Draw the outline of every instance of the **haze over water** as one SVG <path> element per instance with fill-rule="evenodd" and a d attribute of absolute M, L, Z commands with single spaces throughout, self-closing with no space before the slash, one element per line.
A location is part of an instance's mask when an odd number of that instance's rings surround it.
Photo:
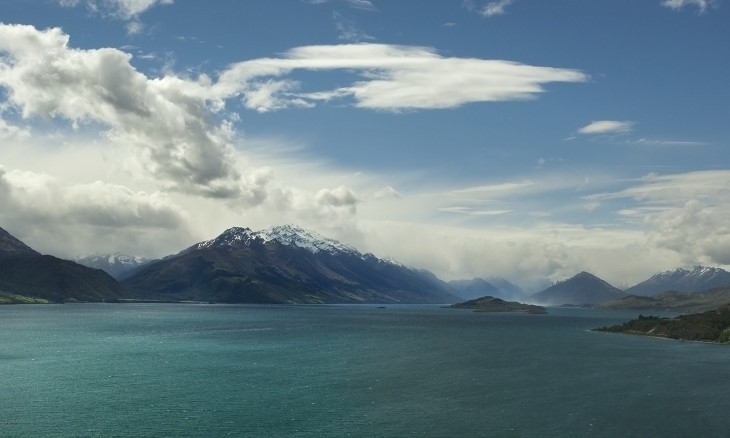
<path fill-rule="evenodd" d="M 576 309 L 550 309 L 549 315 L 481 314 L 435 306 L 253 306 L 144 304 L 112 305 L 0 306 L 0 411 L 0 436 L 297 436 L 306 437 L 381 436 L 462 437 L 485 436 L 516 437 L 546 436 L 615 437 L 721 437 L 730 429 L 728 347 L 592 332 L 588 329 L 625 320 L 637 314 Z"/>

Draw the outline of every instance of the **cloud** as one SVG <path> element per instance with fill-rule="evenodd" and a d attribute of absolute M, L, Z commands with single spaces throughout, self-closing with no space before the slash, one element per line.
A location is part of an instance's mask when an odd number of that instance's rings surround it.
<path fill-rule="evenodd" d="M 0 216 L 3 226 L 17 230 L 24 235 L 33 236 L 33 242 L 39 243 L 43 250 L 66 255 L 74 254 L 88 246 L 105 246 L 112 242 L 128 248 L 131 242 L 140 243 L 137 239 L 158 233 L 164 235 L 184 231 L 187 219 L 181 208 L 162 193 L 135 192 L 123 186 L 104 183 L 98 181 L 88 184 L 76 184 L 66 185 L 50 175 L 18 170 L 7 170 L 0 165 L 0 200 L 3 206 Z M 57 235 L 74 236 L 68 239 L 59 239 Z M 157 236 L 147 242 L 160 242 Z M 140 249 L 150 250 L 141 242 Z"/>
<path fill-rule="evenodd" d="M 497 1 L 492 1 L 486 4 L 480 11 L 481 14 L 486 17 L 490 17 L 506 13 L 506 7 L 512 4 L 513 0 L 499 0 Z"/>
<path fill-rule="evenodd" d="M 10 139 L 20 140 L 29 138 L 31 135 L 29 130 L 24 128 L 9 124 L 4 120 L 0 118 L 0 140 L 12 140 Z"/>
<path fill-rule="evenodd" d="M 566 224 L 545 222 L 531 227 L 506 226 L 494 228 L 454 226 L 432 223 L 415 223 L 408 221 L 386 221 L 361 220 L 358 227 L 363 240 L 354 239 L 350 242 L 363 251 L 370 251 L 380 256 L 390 256 L 406 265 L 429 269 L 443 279 L 456 279 L 497 276 L 509 279 L 532 291 L 545 287 L 545 279 L 554 281 L 568 278 L 583 270 L 590 271 L 616 285 L 636 284 L 656 272 L 656 263 L 674 267 L 680 261 L 672 251 L 648 244 L 648 236 L 638 231 L 588 228 Z"/>
<path fill-rule="evenodd" d="M 160 5 L 170 5 L 174 3 L 174 0 L 57 0 L 62 7 L 76 7 L 83 4 L 91 11 L 116 18 L 126 20 L 134 19 L 151 8 Z"/>
<path fill-rule="evenodd" d="M 685 6 L 689 7 L 693 6 L 697 7 L 699 13 L 705 13 L 708 9 L 712 8 L 716 8 L 720 5 L 718 0 L 662 0 L 661 3 L 662 6 L 675 10 L 675 11 L 683 9 Z"/>
<path fill-rule="evenodd" d="M 588 76 L 577 70 L 534 66 L 507 61 L 466 58 L 444 58 L 431 48 L 375 44 L 350 44 L 331 46 L 308 46 L 291 49 L 278 58 L 265 58 L 237 63 L 221 74 L 219 81 L 214 88 L 220 96 L 240 95 L 245 107 L 262 112 L 289 107 L 305 106 L 337 99 L 353 99 L 356 107 L 380 110 L 388 110 L 452 108 L 475 102 L 491 102 L 532 99 L 545 90 L 542 85 L 553 82 L 584 82 Z M 299 92 L 300 83 L 283 77 L 297 70 L 316 71 L 343 70 L 357 73 L 360 78 L 348 86 L 316 92 Z"/>
<path fill-rule="evenodd" d="M 369 0 L 341 0 L 343 1 L 353 8 L 368 11 L 377 11 L 377 9 L 373 3 Z M 323 4 L 329 2 L 333 0 L 308 0 L 308 3 L 313 4 Z"/>
<path fill-rule="evenodd" d="M 0 59 L 0 87 L 6 88 L 7 100 L 4 104 L 21 114 L 24 119 L 39 117 L 49 120 L 56 119 L 68 120 L 75 127 L 91 124 L 101 124 L 109 129 L 104 133 L 108 139 L 131 150 L 136 168 L 153 178 L 166 189 L 219 198 L 237 198 L 244 202 L 260 202 L 261 196 L 249 196 L 250 192 L 258 189 L 258 181 L 253 187 L 235 168 L 233 146 L 235 134 L 230 121 L 218 118 L 212 108 L 219 108 L 224 103 L 208 101 L 210 82 L 204 75 L 194 81 L 170 75 L 150 80 L 130 64 L 131 55 L 115 49 L 80 50 L 68 47 L 69 37 L 57 28 L 40 31 L 30 26 L 0 25 L 0 52 L 6 55 Z"/>
<path fill-rule="evenodd" d="M 137 35 L 142 33 L 146 26 L 141 22 L 139 18 L 143 13 L 152 8 L 159 5 L 169 5 L 173 4 L 174 0 L 56 0 L 60 6 L 69 8 L 76 7 L 83 4 L 86 8 L 94 14 L 98 14 L 102 16 L 124 21 L 127 21 L 126 26 L 128 35 Z"/>
<path fill-rule="evenodd" d="M 581 128 L 577 132 L 580 134 L 588 135 L 603 134 L 613 134 L 626 133 L 632 131 L 634 123 L 635 122 L 625 121 L 601 120 L 599 121 L 593 121 L 589 124 Z"/>
<path fill-rule="evenodd" d="M 713 170 L 664 175 L 650 174 L 635 182 L 632 186 L 617 192 L 597 194 L 585 197 L 592 200 L 603 201 L 622 199 L 631 199 L 637 204 L 632 208 L 624 207 L 619 213 L 643 224 L 647 229 L 651 244 L 671 250 L 680 255 L 685 264 L 730 264 L 730 229 L 725 220 L 730 214 L 730 170 Z"/>
<path fill-rule="evenodd" d="M 338 34 L 339 32 L 338 39 L 350 42 L 360 42 L 370 40 L 374 40 L 375 38 L 369 35 L 357 27 L 354 21 L 348 19 L 338 12 L 333 12 L 333 17 Z"/>

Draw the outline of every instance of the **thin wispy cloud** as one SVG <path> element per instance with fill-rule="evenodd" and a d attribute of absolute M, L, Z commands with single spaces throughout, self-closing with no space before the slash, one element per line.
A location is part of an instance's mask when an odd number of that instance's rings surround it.
<path fill-rule="evenodd" d="M 719 0 L 662 0 L 661 5 L 676 11 L 680 10 L 686 7 L 696 7 L 699 13 L 704 13 L 711 9 L 719 7 Z"/>
<path fill-rule="evenodd" d="M 492 1 L 483 6 L 480 11 L 481 15 L 486 17 L 490 17 L 505 14 L 507 11 L 507 7 L 513 3 L 513 0 L 500 0 L 496 1 Z"/>
<path fill-rule="evenodd" d="M 145 25 L 140 21 L 139 17 L 148 10 L 156 6 L 163 5 L 172 5 L 175 0 L 57 0 L 58 4 L 63 7 L 71 8 L 81 6 L 85 6 L 87 10 L 103 16 L 126 21 L 126 27 L 128 35 L 137 35 L 142 33 L 145 29 Z"/>
<path fill-rule="evenodd" d="M 602 120 L 593 121 L 577 130 L 577 133 L 585 135 L 610 134 L 618 134 L 631 132 L 633 130 L 634 122 L 628 121 Z"/>
<path fill-rule="evenodd" d="M 338 35 L 338 39 L 353 43 L 376 40 L 374 37 L 369 35 L 357 26 L 357 25 L 354 21 L 349 19 L 337 12 L 333 12 L 333 18 Z"/>
<path fill-rule="evenodd" d="M 358 9 L 368 11 L 377 11 L 376 6 L 371 1 L 367 0 L 308 0 L 307 2 L 311 4 L 323 4 L 337 1 L 347 3 L 351 8 Z"/>
<path fill-rule="evenodd" d="M 159 5 L 170 5 L 174 3 L 174 0 L 57 0 L 59 5 L 63 7 L 73 7 L 84 6 L 89 10 L 104 15 L 126 20 L 135 18 L 152 8 Z"/>

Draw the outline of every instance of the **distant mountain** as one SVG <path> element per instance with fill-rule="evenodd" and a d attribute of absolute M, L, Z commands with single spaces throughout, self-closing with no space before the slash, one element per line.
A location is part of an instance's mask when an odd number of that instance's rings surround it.
<path fill-rule="evenodd" d="M 499 289 L 487 281 L 481 278 L 474 278 L 470 280 L 452 280 L 447 283 L 453 288 L 454 294 L 461 298 L 468 300 L 471 300 L 486 296 L 499 297 L 500 293 Z"/>
<path fill-rule="evenodd" d="M 38 253 L 0 228 L 0 292 L 23 296 L 40 298 L 54 302 L 76 301 L 95 301 L 114 300 L 122 296 L 122 291 L 118 283 L 110 276 L 102 271 L 86 267 L 74 262 Z"/>
<path fill-rule="evenodd" d="M 591 305 L 610 300 L 615 300 L 626 296 L 626 293 L 595 276 L 586 272 L 581 272 L 573 277 L 532 295 L 532 301 L 546 305 Z"/>
<path fill-rule="evenodd" d="M 486 296 L 490 296 L 507 300 L 524 300 L 526 297 L 520 287 L 504 279 L 496 277 L 491 277 L 487 279 L 481 278 L 474 278 L 470 280 L 453 280 L 448 282 L 449 286 L 454 290 L 454 294 L 464 299 L 470 300 Z"/>
<path fill-rule="evenodd" d="M 496 287 L 499 290 L 501 298 L 510 299 L 517 299 L 521 301 L 527 297 L 524 290 L 519 286 L 503 278 L 499 277 L 487 277 L 485 280 Z"/>
<path fill-rule="evenodd" d="M 649 279 L 627 289 L 626 292 L 633 295 L 650 296 L 667 291 L 698 292 L 725 286 L 730 286 L 730 273 L 720 268 L 696 266 L 689 269 L 685 268 L 680 268 L 655 274 Z"/>
<path fill-rule="evenodd" d="M 293 226 L 281 226 L 261 231 L 236 227 L 227 230 L 216 238 L 196 244 L 176 254 L 146 265 L 122 283 L 125 288 L 140 298 L 223 302 L 232 303 L 450 303 L 459 300 L 450 293 L 449 287 L 428 271 L 412 269 L 391 261 L 381 259 L 371 254 L 362 254 L 354 248 L 305 229 Z"/>
<path fill-rule="evenodd" d="M 142 266 L 153 260 L 151 259 L 118 253 L 112 254 L 97 254 L 74 258 L 74 261 L 85 266 L 105 271 L 116 279 L 122 279 L 130 276 Z"/>

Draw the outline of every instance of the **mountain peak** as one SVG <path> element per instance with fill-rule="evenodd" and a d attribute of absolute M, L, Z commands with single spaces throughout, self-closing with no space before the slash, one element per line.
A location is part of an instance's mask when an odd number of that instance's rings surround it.
<path fill-rule="evenodd" d="M 578 305 L 595 304 L 604 301 L 621 298 L 626 295 L 619 289 L 614 287 L 605 281 L 588 272 L 583 271 L 564 281 L 558 283 L 532 296 L 537 302 L 553 305 L 567 304 Z"/>
<path fill-rule="evenodd" d="M 313 253 L 323 252 L 332 254 L 341 253 L 359 254 L 356 249 L 339 241 L 325 237 L 316 232 L 293 225 L 283 225 L 279 226 L 275 226 L 266 230 L 259 231 L 254 233 L 265 242 L 274 241 L 287 246 L 294 246 L 306 249 Z"/>
<path fill-rule="evenodd" d="M 233 227 L 226 230 L 218 236 L 213 239 L 201 242 L 195 246 L 196 249 L 200 249 L 214 247 L 228 247 L 241 245 L 250 246 L 251 242 L 257 238 L 250 228 L 246 227 Z"/>

